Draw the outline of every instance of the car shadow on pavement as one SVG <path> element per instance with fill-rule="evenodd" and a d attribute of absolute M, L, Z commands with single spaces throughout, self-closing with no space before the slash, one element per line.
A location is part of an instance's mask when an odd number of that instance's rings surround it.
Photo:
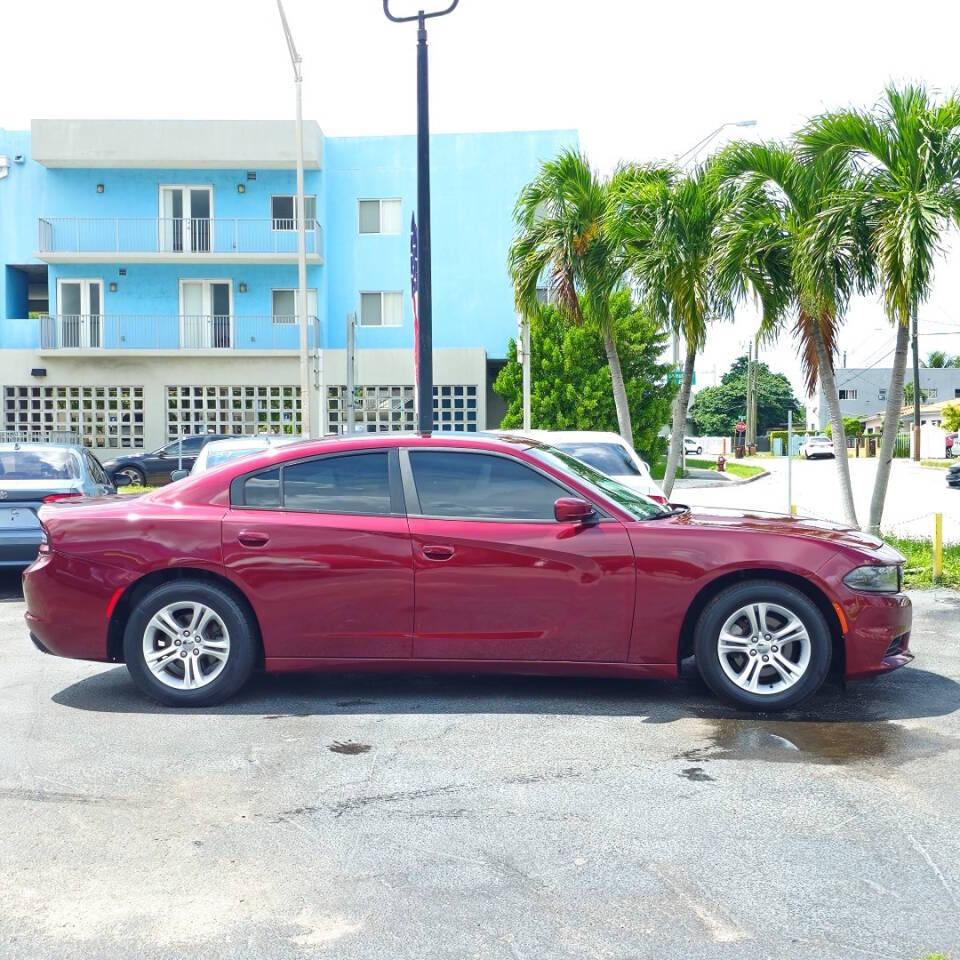
<path fill-rule="evenodd" d="M 766 719 L 780 723 L 866 723 L 943 716 L 960 709 L 960 685 L 951 679 L 913 666 L 890 675 L 843 686 L 835 678 L 828 681 L 818 695 L 798 710 L 775 714 L 747 714 L 716 699 L 701 681 L 691 660 L 686 662 L 678 681 L 658 681 L 505 675 L 386 673 L 258 674 L 232 700 L 214 707 L 190 709 L 193 714 L 258 715 L 270 720 L 288 717 L 411 714 L 541 714 L 636 717 L 647 723 L 670 723 L 687 717 L 720 721 Z M 75 683 L 54 694 L 53 701 L 62 706 L 92 712 L 142 714 L 180 713 L 185 708 L 168 708 L 148 699 L 134 687 L 124 667 L 114 667 Z"/>

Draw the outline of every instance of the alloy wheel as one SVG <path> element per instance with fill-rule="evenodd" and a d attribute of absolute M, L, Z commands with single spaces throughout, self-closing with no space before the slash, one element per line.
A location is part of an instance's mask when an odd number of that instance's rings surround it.
<path fill-rule="evenodd" d="M 768 695 L 780 693 L 798 682 L 805 674 L 811 658 L 811 639 L 806 626 L 797 614 L 781 604 L 765 602 L 745 604 L 729 616 L 721 628 L 717 641 L 717 650 L 721 667 L 728 678 L 741 689 L 751 694 Z"/>
<path fill-rule="evenodd" d="M 211 683 L 224 669 L 230 653 L 230 636 L 224 621 L 214 609 L 196 600 L 170 603 L 157 611 L 150 619 L 144 631 L 142 643 L 144 661 L 149 671 L 164 685 L 179 690 L 194 690 Z"/>

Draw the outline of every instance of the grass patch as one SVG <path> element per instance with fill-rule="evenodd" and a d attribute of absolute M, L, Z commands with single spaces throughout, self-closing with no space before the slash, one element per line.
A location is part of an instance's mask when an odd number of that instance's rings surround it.
<path fill-rule="evenodd" d="M 121 495 L 139 495 L 151 492 L 159 488 L 157 486 L 143 485 L 129 485 L 117 488 L 117 493 Z"/>
<path fill-rule="evenodd" d="M 921 466 L 932 468 L 946 468 L 957 461 L 954 459 L 922 459 L 920 462 Z"/>
<path fill-rule="evenodd" d="M 764 472 L 764 467 L 727 460 L 725 467 L 725 471 L 733 476 L 740 478 L 747 478 L 758 475 Z M 686 465 L 693 468 L 716 470 L 716 461 L 691 458 L 686 458 Z"/>
<path fill-rule="evenodd" d="M 652 479 L 659 481 L 663 480 L 665 474 L 666 464 L 666 456 L 660 458 L 655 462 L 649 465 Z M 677 475 L 678 478 L 686 476 L 686 473 L 678 468 Z"/>
<path fill-rule="evenodd" d="M 901 552 L 906 558 L 904 579 L 906 588 L 934 587 L 933 572 L 933 555 L 932 540 L 927 539 L 884 536 L 884 541 Z M 943 573 L 939 585 L 960 588 L 960 544 L 944 545 L 943 554 Z"/>

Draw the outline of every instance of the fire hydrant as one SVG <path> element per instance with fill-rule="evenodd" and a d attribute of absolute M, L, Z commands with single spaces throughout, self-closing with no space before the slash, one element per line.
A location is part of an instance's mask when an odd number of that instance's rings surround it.
<path fill-rule="evenodd" d="M 726 459 L 723 455 L 719 455 L 717 459 L 716 466 L 718 472 L 724 472 L 725 468 Z"/>

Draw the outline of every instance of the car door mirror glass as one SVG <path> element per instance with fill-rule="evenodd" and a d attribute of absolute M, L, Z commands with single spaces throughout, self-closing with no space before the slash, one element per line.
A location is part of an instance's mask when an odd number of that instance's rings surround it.
<path fill-rule="evenodd" d="M 113 479 L 112 485 L 116 488 L 126 486 L 131 484 L 131 478 L 124 474 L 118 474 Z"/>
<path fill-rule="evenodd" d="M 555 500 L 554 509 L 555 518 L 558 522 L 575 523 L 581 523 L 586 522 L 595 516 L 595 510 L 591 503 L 576 497 L 563 497 Z"/>
<path fill-rule="evenodd" d="M 189 471 L 181 469 L 171 471 L 170 477 L 172 482 L 175 482 L 185 478 L 189 475 Z"/>

